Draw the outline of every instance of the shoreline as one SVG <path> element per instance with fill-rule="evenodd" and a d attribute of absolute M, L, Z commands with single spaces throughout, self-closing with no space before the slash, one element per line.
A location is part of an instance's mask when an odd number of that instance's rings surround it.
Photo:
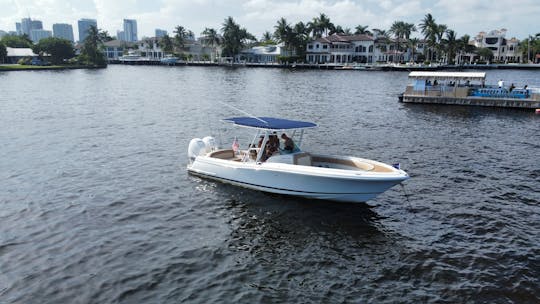
<path fill-rule="evenodd" d="M 302 69 L 329 70 L 358 71 L 430 71 L 457 70 L 494 70 L 498 69 L 503 70 L 540 70 L 540 64 L 489 64 L 446 65 L 434 66 L 412 65 L 384 64 L 365 65 L 321 64 L 306 64 L 302 63 L 298 64 L 260 63 L 218 63 L 206 61 L 184 61 L 176 63 L 163 64 L 159 61 L 152 60 L 122 61 L 115 60 L 109 62 L 109 64 L 118 65 L 137 65 L 182 66 L 200 66 L 219 67 L 240 68 L 244 67 L 249 68 Z M 9 71 L 28 71 L 51 70 L 86 69 L 95 69 L 106 68 L 106 66 L 96 67 L 98 66 L 36 66 L 12 64 L 0 65 L 0 72 Z"/>
<path fill-rule="evenodd" d="M 33 66 L 29 65 L 9 64 L 0 65 L 0 72 L 19 71 L 37 71 L 44 70 L 48 71 L 53 70 L 59 70 L 82 69 L 95 69 L 106 68 L 106 66 L 83 66 L 79 65 L 75 66 L 60 66 L 56 65 L 48 66 Z"/>
<path fill-rule="evenodd" d="M 434 66 L 395 64 L 381 64 L 365 65 L 361 64 L 357 65 L 345 64 L 306 64 L 302 63 L 298 64 L 260 63 L 218 63 L 206 61 L 185 61 L 174 63 L 163 64 L 159 61 L 153 60 L 141 60 L 127 61 L 113 60 L 108 64 L 121 65 L 152 65 L 175 66 L 221 66 L 226 67 L 271 68 L 294 69 L 309 69 L 332 70 L 361 71 L 430 71 L 453 70 L 465 70 L 478 69 L 482 70 L 497 69 L 535 70 L 540 70 L 540 64 L 489 64 L 445 65 Z"/>

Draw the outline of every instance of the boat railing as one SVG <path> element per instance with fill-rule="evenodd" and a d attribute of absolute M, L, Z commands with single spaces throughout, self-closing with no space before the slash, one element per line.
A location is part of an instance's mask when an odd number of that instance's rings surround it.
<path fill-rule="evenodd" d="M 497 86 L 467 85 L 452 86 L 450 85 L 431 85 L 419 88 L 412 85 L 406 87 L 405 95 L 414 96 L 443 97 L 463 98 L 470 97 L 498 98 L 513 99 L 529 99 L 536 100 L 540 99 L 540 90 L 536 89 L 501 88 Z"/>

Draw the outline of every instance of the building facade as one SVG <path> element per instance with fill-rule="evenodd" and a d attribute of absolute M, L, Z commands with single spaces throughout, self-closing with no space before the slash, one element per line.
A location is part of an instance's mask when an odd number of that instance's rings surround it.
<path fill-rule="evenodd" d="M 38 29 L 31 31 L 30 39 L 35 43 L 37 43 L 42 39 L 52 37 L 52 32 L 48 30 Z"/>
<path fill-rule="evenodd" d="M 521 62 L 522 57 L 521 53 L 518 48 L 519 42 L 516 38 L 506 39 L 506 29 L 501 29 L 499 30 L 493 30 L 489 32 L 481 32 L 476 36 L 472 42 L 472 44 L 478 48 L 486 48 L 490 49 L 493 53 L 493 60 L 499 62 Z"/>
<path fill-rule="evenodd" d="M 74 38 L 72 25 L 71 24 L 57 23 L 58 24 L 53 24 L 53 36 L 59 38 L 65 39 L 74 42 Z"/>
<path fill-rule="evenodd" d="M 168 32 L 166 30 L 160 29 L 155 29 L 155 37 L 160 38 L 166 36 L 164 35 L 168 35 Z"/>
<path fill-rule="evenodd" d="M 136 20 L 130 19 L 124 19 L 123 22 L 123 40 L 129 42 L 134 42 L 138 40 L 137 33 L 137 24 Z"/>
<path fill-rule="evenodd" d="M 91 26 L 93 26 L 97 28 L 97 21 L 94 19 L 87 19 L 83 18 L 83 19 L 78 20 L 78 25 L 79 43 L 83 43 L 86 38 L 88 34 L 88 30 L 89 30 Z"/>

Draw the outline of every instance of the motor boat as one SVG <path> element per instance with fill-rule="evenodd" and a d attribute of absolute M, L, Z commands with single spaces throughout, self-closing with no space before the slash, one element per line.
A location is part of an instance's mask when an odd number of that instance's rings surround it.
<path fill-rule="evenodd" d="M 372 160 L 349 156 L 335 156 L 312 153 L 300 149 L 305 130 L 317 127 L 316 123 L 269 117 L 234 117 L 223 120 L 236 126 L 254 129 L 255 135 L 250 143 L 242 149 L 235 137 L 231 148 L 219 149 L 213 136 L 191 139 L 188 149 L 189 163 L 186 170 L 191 174 L 251 189 L 267 192 L 316 199 L 344 202 L 365 202 L 409 178 L 406 172 L 394 166 Z M 277 137 L 284 133 L 290 134 L 289 147 L 284 147 Z"/>

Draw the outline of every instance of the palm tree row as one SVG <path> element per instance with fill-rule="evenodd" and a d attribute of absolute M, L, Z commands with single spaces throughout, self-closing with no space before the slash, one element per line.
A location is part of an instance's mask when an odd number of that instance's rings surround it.
<path fill-rule="evenodd" d="M 218 57 L 217 50 L 220 46 L 222 51 L 221 56 L 232 57 L 240 53 L 243 48 L 257 43 L 261 45 L 281 43 L 287 56 L 296 56 L 304 59 L 307 43 L 311 40 L 334 34 L 345 35 L 374 35 L 380 43 L 379 48 L 385 50 L 385 44 L 394 43 L 396 54 L 401 54 L 405 51 L 411 51 L 411 60 L 417 60 L 422 58 L 426 60 L 453 64 L 456 57 L 459 62 L 463 56 L 477 51 L 475 47 L 469 44 L 470 36 L 466 35 L 458 38 L 457 33 L 443 24 L 438 24 L 432 14 L 426 14 L 418 25 L 401 21 L 395 21 L 388 30 L 378 29 L 368 30 L 368 26 L 361 25 L 355 26 L 354 31 L 334 24 L 327 15 L 322 13 L 307 23 L 301 22 L 292 25 L 284 18 L 280 18 L 274 27 L 274 32 L 266 31 L 258 43 L 255 37 L 242 27 L 231 17 L 225 18 L 220 31 L 212 28 L 206 28 L 202 33 L 202 43 L 214 49 L 214 56 Z M 187 39 L 194 39 L 194 33 L 181 26 L 176 26 L 174 39 L 166 35 L 161 41 L 166 51 L 170 52 L 175 47 L 181 51 L 184 47 Z M 536 45 L 540 43 L 540 36 L 534 36 L 527 40 L 529 50 L 532 41 L 533 49 L 536 53 Z M 417 38 L 411 38 L 412 34 L 418 30 L 423 36 L 423 41 Z M 424 44 L 424 54 L 419 54 L 415 51 L 420 43 Z M 398 60 L 403 60 L 400 55 L 392 57 Z"/>

